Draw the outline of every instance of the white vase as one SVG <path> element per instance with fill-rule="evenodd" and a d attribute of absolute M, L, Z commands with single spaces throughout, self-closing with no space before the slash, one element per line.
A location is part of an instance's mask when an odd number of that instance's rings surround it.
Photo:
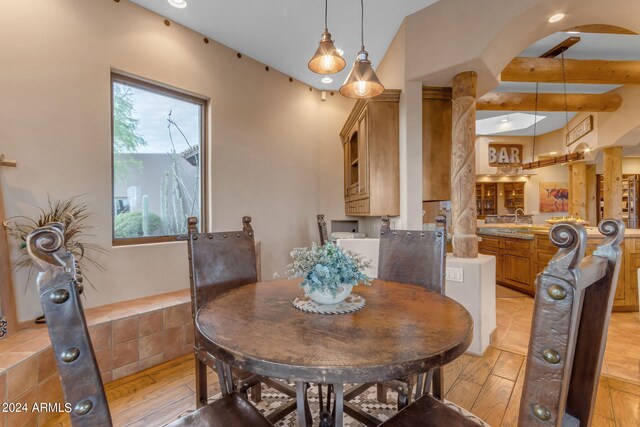
<path fill-rule="evenodd" d="M 334 296 L 330 291 L 326 290 L 310 290 L 307 284 L 303 287 L 305 294 L 311 298 L 314 301 L 320 304 L 337 304 L 343 301 L 351 294 L 353 285 L 342 284 Z"/>

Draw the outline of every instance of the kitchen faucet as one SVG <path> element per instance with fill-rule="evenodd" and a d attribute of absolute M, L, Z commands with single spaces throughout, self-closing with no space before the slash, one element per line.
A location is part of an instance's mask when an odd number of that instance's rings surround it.
<path fill-rule="evenodd" d="M 521 208 L 517 208 L 515 211 L 515 222 L 517 225 L 518 221 L 518 211 L 521 211 L 523 216 L 524 214 L 525 216 L 525 213 L 523 209 Z"/>

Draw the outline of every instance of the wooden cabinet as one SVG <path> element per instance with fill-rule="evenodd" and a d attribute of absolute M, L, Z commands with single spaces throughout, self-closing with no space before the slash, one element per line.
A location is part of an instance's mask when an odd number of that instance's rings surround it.
<path fill-rule="evenodd" d="M 452 90 L 448 87 L 423 87 L 422 94 L 422 147 L 423 201 L 438 201 L 451 199 L 450 180 L 451 168 L 452 130 Z"/>
<path fill-rule="evenodd" d="M 480 220 L 488 215 L 493 215 L 497 214 L 497 183 L 476 183 L 476 194 L 477 216 Z"/>
<path fill-rule="evenodd" d="M 533 296 L 535 292 L 535 278 L 548 264 L 558 250 L 549 240 L 548 235 L 544 234 L 536 234 L 533 240 L 528 240 L 505 237 L 489 236 L 481 236 L 482 240 L 479 243 L 479 253 L 496 256 L 496 283 L 515 289 Z M 623 253 L 618 281 L 614 298 L 613 311 L 638 311 L 638 283 L 637 272 L 640 267 L 640 238 L 626 237 L 621 245 Z M 589 237 L 587 246 L 586 255 L 591 255 L 603 238 L 597 237 Z"/>
<path fill-rule="evenodd" d="M 491 255 L 496 257 L 496 282 L 516 289 L 531 295 L 534 294 L 532 275 L 534 275 L 534 271 L 533 267 L 534 263 L 531 259 L 532 247 L 533 241 L 514 238 L 491 236 L 481 236 L 482 240 L 479 243 L 479 252 L 486 255 Z"/>
<path fill-rule="evenodd" d="M 351 216 L 399 216 L 399 102 L 400 90 L 388 90 L 375 98 L 358 100 L 344 125 L 340 135 L 343 147 L 345 213 Z"/>
<path fill-rule="evenodd" d="M 517 209 L 524 209 L 524 191 L 525 183 L 519 182 L 513 183 L 505 183 L 503 188 L 504 194 L 504 207 L 507 208 L 510 212 L 514 212 L 516 208 Z"/>

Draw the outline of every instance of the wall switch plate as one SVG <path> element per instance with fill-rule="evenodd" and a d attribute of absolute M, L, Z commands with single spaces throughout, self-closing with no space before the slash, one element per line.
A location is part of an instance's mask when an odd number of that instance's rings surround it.
<path fill-rule="evenodd" d="M 446 279 L 452 281 L 460 282 L 464 282 L 464 270 L 461 268 L 446 267 Z"/>

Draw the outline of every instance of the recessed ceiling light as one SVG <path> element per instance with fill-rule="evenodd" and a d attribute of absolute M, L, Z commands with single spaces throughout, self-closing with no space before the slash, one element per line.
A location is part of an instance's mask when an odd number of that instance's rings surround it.
<path fill-rule="evenodd" d="M 553 23 L 557 22 L 561 20 L 565 17 L 565 14 L 563 13 L 558 13 L 556 14 L 551 16 L 548 20 L 549 23 Z"/>
<path fill-rule="evenodd" d="M 580 31 L 567 31 L 568 35 L 569 34 L 575 35 L 580 34 Z"/>
<path fill-rule="evenodd" d="M 329 84 L 333 82 L 333 79 L 329 77 L 325 77 L 321 79 L 321 82 L 327 84 Z"/>
<path fill-rule="evenodd" d="M 553 151 L 548 154 L 552 155 L 556 155 L 558 153 L 555 151 Z"/>
<path fill-rule="evenodd" d="M 508 123 L 509 121 L 509 119 L 507 118 L 503 118 L 502 120 L 501 118 L 501 123 Z"/>
<path fill-rule="evenodd" d="M 182 9 L 182 8 L 186 8 L 187 6 L 186 0 L 168 0 L 168 3 L 174 7 Z"/>
<path fill-rule="evenodd" d="M 589 152 L 592 150 L 588 147 L 584 149 L 584 152 Z"/>

